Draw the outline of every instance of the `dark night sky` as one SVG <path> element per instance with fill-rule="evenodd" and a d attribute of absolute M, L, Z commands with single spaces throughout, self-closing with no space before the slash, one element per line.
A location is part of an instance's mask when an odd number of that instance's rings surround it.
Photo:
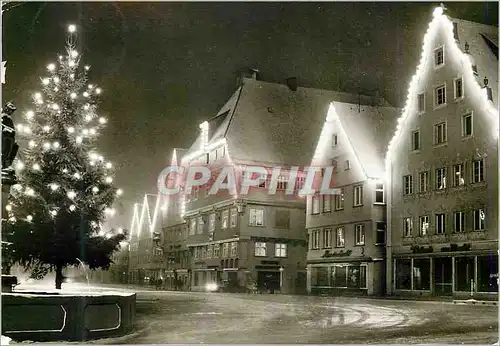
<path fill-rule="evenodd" d="M 261 71 L 260 80 L 283 82 L 289 76 L 297 76 L 302 86 L 357 92 L 359 88 L 372 95 L 375 89 L 391 103 L 400 107 L 406 97 L 406 88 L 420 58 L 422 42 L 435 3 L 315 3 L 308 2 L 268 3 L 188 3 L 102 3 L 25 3 L 5 13 L 3 19 L 2 59 L 7 61 L 7 83 L 3 87 L 3 101 L 14 100 L 19 110 L 17 116 L 30 105 L 28 97 L 39 82 L 38 76 L 45 73 L 45 66 L 63 52 L 67 25 L 72 22 L 79 26 L 79 51 L 83 53 L 83 63 L 92 65 L 91 81 L 103 87 L 101 113 L 110 119 L 99 146 L 104 155 L 118 166 L 117 184 L 124 188 L 127 212 L 131 202 L 140 201 L 144 193 L 156 191 L 156 176 L 168 162 L 173 147 L 188 147 L 197 135 L 199 123 L 215 115 L 235 89 L 237 76 L 246 68 L 255 67 Z M 498 26 L 498 3 L 471 3 L 447 3 L 447 15 Z"/>

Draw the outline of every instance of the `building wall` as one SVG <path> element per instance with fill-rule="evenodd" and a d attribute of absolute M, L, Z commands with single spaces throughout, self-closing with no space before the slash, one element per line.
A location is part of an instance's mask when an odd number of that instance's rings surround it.
<path fill-rule="evenodd" d="M 392 156 L 391 177 L 391 229 L 392 255 L 396 258 L 403 256 L 412 257 L 457 257 L 482 253 L 496 253 L 498 246 L 498 156 L 497 138 L 493 132 L 491 115 L 484 110 L 484 104 L 473 87 L 472 80 L 464 78 L 464 97 L 459 99 L 454 98 L 454 78 L 461 77 L 465 74 L 462 64 L 453 56 L 442 30 L 431 43 L 432 49 L 420 76 L 418 86 L 418 93 L 425 92 L 425 112 L 419 114 L 417 110 L 417 96 L 413 95 L 413 103 L 409 105 L 412 113 L 404 126 L 400 139 Z M 485 180 L 480 183 L 472 184 L 472 160 L 485 159 Z M 485 208 L 486 226 L 484 231 L 473 231 L 473 209 Z M 447 125 L 447 139 L 445 144 L 434 145 L 434 125 L 445 121 Z M 465 184 L 461 186 L 453 186 L 453 165 L 465 163 Z M 446 105 L 436 108 L 434 104 L 434 87 L 446 83 Z M 464 138 L 462 134 L 462 116 L 473 112 L 473 133 L 471 137 Z M 454 212 L 464 211 L 466 228 L 462 234 L 454 232 Z M 423 171 L 429 171 L 430 179 L 430 192 L 419 193 L 419 174 Z M 435 69 L 433 58 L 434 49 L 444 44 L 445 65 Z M 446 188 L 441 190 L 436 189 L 436 169 L 446 167 Z M 429 215 L 430 224 L 427 236 L 419 236 L 419 216 Z M 445 234 L 436 234 L 436 213 L 444 213 L 446 217 Z M 405 175 L 413 175 L 413 193 L 405 196 L 403 192 Z M 413 221 L 413 228 L 411 236 L 405 238 L 403 222 L 404 217 L 411 217 Z M 444 246 L 449 248 L 451 244 L 461 245 L 472 244 L 469 251 L 443 251 Z M 420 130 L 420 150 L 412 150 L 412 132 Z M 432 247 L 433 251 L 429 253 L 416 255 L 411 246 Z M 392 272 L 389 277 L 391 281 L 391 286 L 394 290 L 396 272 Z M 394 261 L 389 261 L 389 271 L 395 271 Z M 449 271 L 455 274 L 454 265 L 450 263 Z M 435 274 L 432 267 L 431 281 Z M 434 291 L 435 287 L 431 285 L 430 290 Z"/>

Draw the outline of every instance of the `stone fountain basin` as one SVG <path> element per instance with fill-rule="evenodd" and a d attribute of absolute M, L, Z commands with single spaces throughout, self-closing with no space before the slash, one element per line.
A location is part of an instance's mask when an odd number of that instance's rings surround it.
<path fill-rule="evenodd" d="M 114 292 L 106 291 L 102 292 L 74 291 L 65 292 L 41 291 L 28 289 L 11 293 L 2 293 L 2 334 L 11 338 L 16 341 L 81 341 L 119 336 L 130 332 L 135 322 L 135 312 L 136 294 L 131 292 Z"/>

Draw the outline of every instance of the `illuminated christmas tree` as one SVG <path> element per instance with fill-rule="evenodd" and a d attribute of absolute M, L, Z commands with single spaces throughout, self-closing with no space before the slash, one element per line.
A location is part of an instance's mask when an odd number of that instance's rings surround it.
<path fill-rule="evenodd" d="M 12 187 L 9 202 L 5 207 L 8 212 L 8 220 L 2 220 L 3 238 L 11 244 L 5 254 L 9 255 L 11 263 L 19 264 L 31 272 L 33 277 L 41 278 L 50 271 L 56 271 L 56 288 L 60 290 L 63 279 L 63 269 L 68 266 L 77 266 L 80 259 L 92 269 L 102 268 L 107 269 L 111 263 L 111 255 L 126 237 L 123 231 L 104 233 L 101 226 L 107 217 L 114 216 L 113 201 L 123 192 L 113 186 L 113 165 L 96 152 L 94 145 L 100 131 L 106 123 L 106 119 L 98 116 L 97 99 L 101 93 L 101 88 L 88 83 L 89 66 L 80 67 L 81 58 L 76 49 L 76 27 L 70 24 L 66 48 L 67 56 L 59 56 L 58 62 L 47 65 L 48 75 L 41 78 L 42 89 L 33 96 L 34 108 L 25 113 L 27 124 L 17 124 L 18 133 L 27 138 L 26 147 L 15 164 L 19 182 Z"/>

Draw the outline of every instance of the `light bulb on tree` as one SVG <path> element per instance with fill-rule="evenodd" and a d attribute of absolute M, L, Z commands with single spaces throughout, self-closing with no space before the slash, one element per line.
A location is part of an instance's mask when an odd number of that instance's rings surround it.
<path fill-rule="evenodd" d="M 111 169 L 112 167 L 112 163 L 109 162 L 105 164 L 107 165 L 105 166 L 107 169 Z"/>
<path fill-rule="evenodd" d="M 96 90 L 95 90 L 97 94 L 100 94 L 101 93 L 101 89 L 100 88 L 96 88 Z"/>
<path fill-rule="evenodd" d="M 72 92 L 70 95 L 71 99 L 76 99 L 77 95 L 76 93 Z"/>
<path fill-rule="evenodd" d="M 51 186 L 50 187 L 52 191 L 57 191 L 59 187 L 60 186 L 54 183 L 53 183 L 49 185 Z"/>
<path fill-rule="evenodd" d="M 105 182 L 109 184 L 113 182 L 113 178 L 108 176 L 108 177 L 105 178 Z"/>
<path fill-rule="evenodd" d="M 70 127 L 66 130 L 68 130 L 68 133 L 74 133 L 75 132 L 75 128 L 71 126 L 72 127 Z"/>
<path fill-rule="evenodd" d="M 22 132 L 24 128 L 24 125 L 20 124 L 17 124 L 16 127 L 19 132 Z"/>
<path fill-rule="evenodd" d="M 72 58 L 76 58 L 78 56 L 78 52 L 76 50 L 72 50 L 70 53 L 70 55 Z"/>
<path fill-rule="evenodd" d="M 95 128 L 91 128 L 89 131 L 90 135 L 96 135 L 97 132 Z"/>
<path fill-rule="evenodd" d="M 74 205 L 70 205 L 69 209 L 70 211 L 74 211 L 76 208 L 76 206 Z"/>
<path fill-rule="evenodd" d="M 23 129 L 23 132 L 27 134 L 30 134 L 31 133 L 31 129 L 27 126 L 26 125 Z"/>
<path fill-rule="evenodd" d="M 92 120 L 92 116 L 90 115 L 86 115 L 85 118 L 86 121 L 89 122 Z"/>
<path fill-rule="evenodd" d="M 74 173 L 73 177 L 74 175 L 74 178 L 79 179 L 81 178 L 81 175 L 77 172 L 78 173 Z"/>
<path fill-rule="evenodd" d="M 51 146 L 49 142 L 45 142 L 43 145 L 43 148 L 46 150 L 50 149 Z"/>
<path fill-rule="evenodd" d="M 119 227 L 121 228 L 118 228 L 118 234 L 123 234 L 124 232 L 123 228 Z"/>
<path fill-rule="evenodd" d="M 57 217 L 57 211 L 56 210 L 52 210 L 51 212 L 50 210 L 51 215 L 55 217 L 56 215 Z"/>
<path fill-rule="evenodd" d="M 31 188 L 27 188 L 25 191 L 25 193 L 29 196 L 34 196 L 35 193 L 33 189 Z"/>
<path fill-rule="evenodd" d="M 89 97 L 89 93 L 87 92 L 83 92 L 83 96 L 85 97 Z"/>
<path fill-rule="evenodd" d="M 42 94 L 38 92 L 34 94 L 34 98 L 37 100 L 41 99 L 42 98 Z"/>
<path fill-rule="evenodd" d="M 91 107 L 90 106 L 89 104 L 85 104 L 84 107 L 85 110 L 87 110 Z"/>
<path fill-rule="evenodd" d="M 53 143 L 53 147 L 54 149 L 58 149 L 60 147 L 60 143 L 56 141 L 56 142 Z"/>
<path fill-rule="evenodd" d="M 59 89 L 58 87 L 54 87 L 54 91 L 56 92 L 60 90 Z"/>
<path fill-rule="evenodd" d="M 16 163 L 16 168 L 17 170 L 21 170 L 24 169 L 25 166 L 23 162 L 19 161 Z"/>
<path fill-rule="evenodd" d="M 86 71 L 90 70 L 90 66 L 87 65 L 84 67 Z"/>
<path fill-rule="evenodd" d="M 50 126 L 46 125 L 43 127 L 43 131 L 48 132 L 50 131 Z"/>
<path fill-rule="evenodd" d="M 102 117 L 99 118 L 99 123 L 102 124 L 106 124 L 107 120 L 106 118 Z"/>
<path fill-rule="evenodd" d="M 76 138 L 76 142 L 77 144 L 81 144 L 83 139 L 82 138 L 81 136 L 77 136 Z"/>
<path fill-rule="evenodd" d="M 34 111 L 30 110 L 26 112 L 26 118 L 29 120 L 33 119 L 35 115 Z"/>
<path fill-rule="evenodd" d="M 55 69 L 55 64 L 51 63 L 47 65 L 47 69 L 50 71 L 54 71 Z"/>
<path fill-rule="evenodd" d="M 59 77 L 55 76 L 53 79 L 53 80 L 55 83 L 59 83 L 60 80 Z"/>
<path fill-rule="evenodd" d="M 35 141 L 34 140 L 30 140 L 28 144 L 30 148 L 34 148 L 36 145 Z"/>
<path fill-rule="evenodd" d="M 84 129 L 82 132 L 83 135 L 87 136 L 89 134 L 89 130 L 88 129 Z"/>
<path fill-rule="evenodd" d="M 10 212 L 11 210 L 12 212 L 12 205 L 8 204 L 9 205 L 6 205 L 5 209 Z"/>
<path fill-rule="evenodd" d="M 50 81 L 48 78 L 46 78 L 42 79 L 43 86 L 44 85 L 48 85 Z"/>
<path fill-rule="evenodd" d="M 68 65 L 70 66 L 68 67 L 73 67 L 75 66 L 75 62 L 73 60 L 69 60 Z M 74 74 L 72 78 L 71 76 L 70 74 L 70 78 L 74 79 L 73 78 L 74 78 Z"/>
<path fill-rule="evenodd" d="M 30 215 L 29 214 L 26 218 L 28 222 L 31 222 L 33 219 L 34 218 Z"/>
<path fill-rule="evenodd" d="M 68 27 L 68 32 L 71 33 L 75 33 L 76 31 L 76 25 L 72 24 L 71 23 Z"/>
<path fill-rule="evenodd" d="M 39 164 L 37 163 L 36 163 L 32 166 L 33 168 L 33 170 L 38 171 L 41 169 Z"/>
<path fill-rule="evenodd" d="M 92 89 L 93 87 L 92 83 L 91 85 L 90 83 L 88 86 L 88 89 Z"/>
<path fill-rule="evenodd" d="M 76 193 L 73 191 L 68 191 L 67 194 L 68 198 L 73 199 L 76 197 Z"/>
<path fill-rule="evenodd" d="M 68 173 L 68 169 L 65 168 L 61 171 L 65 174 Z"/>
<path fill-rule="evenodd" d="M 117 195 L 120 196 L 123 194 L 123 190 L 122 189 L 118 189 L 116 192 Z"/>
<path fill-rule="evenodd" d="M 99 192 L 99 188 L 97 187 L 93 187 L 92 190 L 93 193 L 98 193 Z"/>
<path fill-rule="evenodd" d="M 53 108 L 51 109 L 58 110 L 59 109 L 59 105 L 54 103 L 54 105 L 53 103 L 51 107 Z"/>

